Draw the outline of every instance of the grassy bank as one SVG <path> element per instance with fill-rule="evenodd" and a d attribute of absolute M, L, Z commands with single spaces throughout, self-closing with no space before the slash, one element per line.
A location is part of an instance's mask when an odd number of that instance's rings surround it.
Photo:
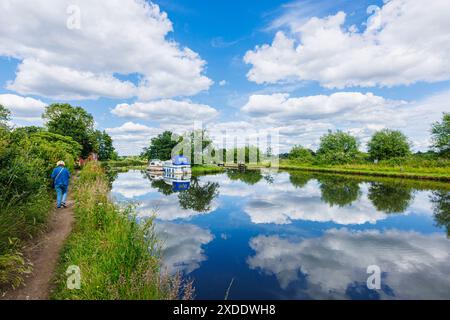
<path fill-rule="evenodd" d="M 119 160 L 113 160 L 105 161 L 101 162 L 106 166 L 117 168 L 122 167 L 143 167 L 147 166 L 148 162 L 149 161 L 139 159 L 137 158 L 125 158 L 127 159 Z"/>
<path fill-rule="evenodd" d="M 192 173 L 196 174 L 205 173 L 218 173 L 223 172 L 225 171 L 224 167 L 220 167 L 216 165 L 195 165 L 193 166 L 192 167 Z"/>
<path fill-rule="evenodd" d="M 383 164 L 358 164 L 336 165 L 318 165 L 308 164 L 287 160 L 281 160 L 279 167 L 280 169 L 293 170 L 300 170 L 314 172 L 321 172 L 336 173 L 360 175 L 367 175 L 385 177 L 393 177 L 415 179 L 422 179 L 446 181 L 450 181 L 450 165 L 436 166 L 423 166 L 401 165 L 394 165 L 390 166 Z"/>
<path fill-rule="evenodd" d="M 192 294 L 191 284 L 183 285 L 179 277 L 161 276 L 160 244 L 154 233 L 152 219 L 142 220 L 138 222 L 132 208 L 120 208 L 108 198 L 109 189 L 108 180 L 103 169 L 97 164 L 91 163 L 84 167 L 75 183 L 74 190 L 76 223 L 73 233 L 69 238 L 61 255 L 56 278 L 56 288 L 51 298 L 57 299 L 177 299 L 182 294 L 184 298 L 190 298 Z M 66 286 L 67 275 L 65 273 L 68 267 L 73 265 L 78 266 L 81 272 L 81 290 L 69 290 Z"/>

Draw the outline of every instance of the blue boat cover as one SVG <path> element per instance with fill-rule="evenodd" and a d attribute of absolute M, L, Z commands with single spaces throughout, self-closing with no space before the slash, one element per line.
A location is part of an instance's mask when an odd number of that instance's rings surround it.
<path fill-rule="evenodd" d="M 173 165 L 189 165 L 189 161 L 188 158 L 182 155 L 177 155 L 179 156 L 175 156 L 172 160 Z"/>

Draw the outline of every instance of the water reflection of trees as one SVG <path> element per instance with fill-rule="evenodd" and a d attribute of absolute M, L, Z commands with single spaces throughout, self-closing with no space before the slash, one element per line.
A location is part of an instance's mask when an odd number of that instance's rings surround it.
<path fill-rule="evenodd" d="M 320 185 L 321 195 L 321 199 L 332 206 L 336 205 L 342 207 L 349 205 L 360 197 L 361 193 L 358 181 L 350 179 L 340 176 L 322 176 L 318 178 Z"/>
<path fill-rule="evenodd" d="M 445 227 L 447 231 L 447 236 L 450 237 L 450 192 L 445 190 L 440 191 L 434 191 L 430 197 L 430 201 L 433 203 L 434 216 L 437 226 L 441 227 Z"/>
<path fill-rule="evenodd" d="M 167 196 L 172 194 L 176 192 L 175 191 L 174 192 L 171 184 L 167 184 L 164 180 L 151 180 L 150 179 L 152 188 L 159 190 L 157 191 Z"/>
<path fill-rule="evenodd" d="M 377 210 L 382 211 L 386 213 L 399 213 L 403 212 L 408 208 L 414 197 L 413 189 L 405 185 L 398 183 L 392 183 L 372 182 L 369 188 L 368 197 L 371 201 L 374 206 Z"/>
<path fill-rule="evenodd" d="M 289 178 L 292 185 L 297 188 L 303 188 L 313 177 L 311 174 L 298 172 L 291 172 Z"/>
<path fill-rule="evenodd" d="M 186 190 L 179 193 L 178 196 L 180 206 L 184 209 L 191 209 L 198 212 L 207 212 L 211 210 L 211 204 L 212 200 L 218 196 L 219 192 L 219 184 L 215 182 L 208 182 L 200 184 L 198 177 L 192 177 L 190 188 Z"/>
<path fill-rule="evenodd" d="M 235 170 L 228 170 L 227 173 L 228 178 L 235 181 L 238 180 L 250 185 L 253 185 L 259 182 L 263 177 L 260 171 L 258 170 L 249 170 L 245 171 Z"/>

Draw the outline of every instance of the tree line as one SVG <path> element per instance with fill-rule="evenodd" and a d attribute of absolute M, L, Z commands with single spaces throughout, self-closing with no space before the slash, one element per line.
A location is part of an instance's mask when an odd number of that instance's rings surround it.
<path fill-rule="evenodd" d="M 294 146 L 286 156 L 288 158 L 303 163 L 328 164 L 343 164 L 363 162 L 368 162 L 390 161 L 395 164 L 395 160 L 400 161 L 405 158 L 412 155 L 411 144 L 403 133 L 397 130 L 384 129 L 379 131 L 375 132 L 367 144 L 367 153 L 361 152 L 359 148 L 360 144 L 356 138 L 350 134 L 339 130 L 335 132 L 330 131 L 320 138 L 320 145 L 316 152 L 299 145 Z M 433 124 L 431 130 L 432 146 L 428 154 L 439 157 L 446 158 L 450 158 L 450 113 L 444 113 L 442 121 Z"/>

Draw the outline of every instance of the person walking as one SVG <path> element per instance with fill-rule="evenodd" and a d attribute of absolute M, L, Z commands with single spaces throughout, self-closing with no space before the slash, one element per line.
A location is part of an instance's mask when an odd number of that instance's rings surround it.
<path fill-rule="evenodd" d="M 57 167 L 53 171 L 51 175 L 53 182 L 54 187 L 56 191 L 57 197 L 57 208 L 61 208 L 61 206 L 65 208 L 67 207 L 66 204 L 67 195 L 70 178 L 70 174 L 69 170 L 65 166 L 64 161 L 57 161 Z"/>

